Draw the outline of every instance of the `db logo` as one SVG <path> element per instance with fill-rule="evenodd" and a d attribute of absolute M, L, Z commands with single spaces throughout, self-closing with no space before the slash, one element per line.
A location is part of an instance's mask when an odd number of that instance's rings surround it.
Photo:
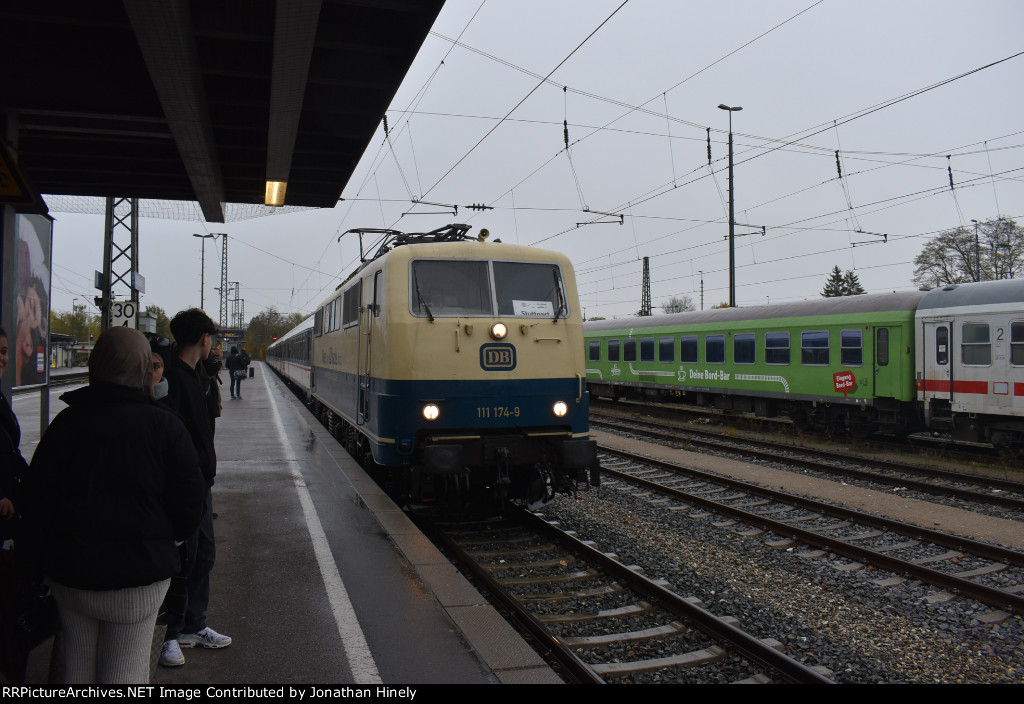
<path fill-rule="evenodd" d="M 516 352 L 515 348 L 512 344 L 504 343 L 481 345 L 480 352 L 480 365 L 483 370 L 488 371 L 507 371 L 516 368 Z"/>

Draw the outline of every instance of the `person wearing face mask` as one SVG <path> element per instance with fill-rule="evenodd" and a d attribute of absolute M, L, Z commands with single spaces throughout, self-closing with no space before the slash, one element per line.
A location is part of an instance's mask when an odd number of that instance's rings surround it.
<path fill-rule="evenodd" d="M 25 538 L 30 559 L 46 575 L 61 612 L 66 683 L 144 684 L 149 682 L 150 647 L 157 613 L 172 577 L 181 570 L 177 541 L 184 541 L 199 526 L 206 489 L 197 454 L 182 419 L 153 398 L 152 348 L 140 331 L 116 326 L 105 331 L 98 340 L 89 361 L 89 386 L 61 395 L 69 407 L 59 413 L 40 440 L 26 481 Z"/>
<path fill-rule="evenodd" d="M 146 337 L 150 344 L 153 367 L 153 396 L 158 400 L 162 399 L 168 395 L 169 387 L 169 381 L 163 374 L 172 356 L 172 344 L 167 338 L 151 333 L 146 333 Z"/>

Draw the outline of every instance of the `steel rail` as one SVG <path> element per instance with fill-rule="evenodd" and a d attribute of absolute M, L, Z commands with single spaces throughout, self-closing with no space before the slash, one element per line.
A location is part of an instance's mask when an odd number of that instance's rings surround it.
<path fill-rule="evenodd" d="M 444 531 L 432 529 L 428 526 L 421 525 L 422 530 L 440 543 L 458 562 L 466 570 L 509 610 L 515 620 L 541 644 L 552 651 L 552 655 L 571 675 L 578 684 L 606 684 L 605 680 L 587 664 L 570 648 L 539 621 L 527 608 L 504 589 L 492 575 L 471 557 Z"/>
<path fill-rule="evenodd" d="M 833 684 L 832 680 L 781 652 L 705 609 L 687 600 L 678 594 L 656 583 L 589 544 L 561 530 L 538 514 L 524 512 L 524 519 L 583 556 L 585 560 L 598 564 L 616 578 L 621 580 L 638 593 L 656 602 L 663 608 L 677 616 L 692 622 L 701 630 L 711 636 L 727 642 L 743 655 L 780 674 L 790 683 Z"/>
<path fill-rule="evenodd" d="M 704 440 L 697 438 L 688 438 L 684 441 L 698 446 L 727 451 L 734 451 L 771 461 L 778 461 L 829 473 L 843 474 L 867 481 L 873 481 L 889 485 L 910 487 L 923 492 L 954 497 L 1024 511 L 1024 500 L 1020 499 L 989 494 L 902 477 L 893 477 L 853 468 L 836 466 L 823 466 L 812 460 L 789 456 L 785 453 L 796 452 L 838 461 L 851 462 L 851 456 L 812 448 L 796 448 L 763 440 L 729 437 L 728 442 L 745 443 L 770 449 L 766 450 L 722 447 L 723 438 L 718 436 L 713 440 Z M 968 477 L 949 471 L 865 458 L 855 460 L 884 469 L 914 473 L 952 481 L 985 481 L 1000 489 L 1024 493 L 1024 484 L 1007 480 L 993 479 L 989 480 L 974 476 Z M 647 437 L 684 442 L 677 433 L 645 430 Z M 606 426 L 617 429 L 629 429 L 628 424 L 611 422 L 604 420 L 592 420 L 591 425 Z"/>
<path fill-rule="evenodd" d="M 736 508 L 602 466 L 602 472 L 690 503 L 706 507 L 785 537 L 792 537 L 808 544 L 827 549 L 838 555 L 877 566 L 896 574 L 912 576 L 922 581 L 1015 613 L 1024 613 L 1024 596 L 982 585 L 926 567 L 901 560 L 873 550 L 856 546 L 837 538 L 832 538 L 751 512 Z M 830 505 L 752 484 L 636 454 L 599 446 L 600 452 L 699 477 L 707 481 L 741 490 L 751 494 L 802 507 L 832 517 L 854 520 L 862 524 L 884 529 L 916 539 L 925 539 L 934 544 L 1017 566 L 1024 566 L 1024 554 L 970 539 Z"/>

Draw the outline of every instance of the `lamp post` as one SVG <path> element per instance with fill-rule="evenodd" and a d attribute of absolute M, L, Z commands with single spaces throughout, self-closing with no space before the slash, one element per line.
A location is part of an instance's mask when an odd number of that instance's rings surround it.
<path fill-rule="evenodd" d="M 201 239 L 202 243 L 201 266 L 201 292 L 200 309 L 204 309 L 205 275 L 205 239 L 215 239 L 217 235 L 211 234 L 193 234 L 193 236 Z"/>
<path fill-rule="evenodd" d="M 970 221 L 975 225 L 975 256 L 976 262 L 975 281 L 981 281 L 979 237 L 978 233 L 979 223 L 975 218 Z"/>
<path fill-rule="evenodd" d="M 743 109 L 739 106 L 731 107 L 720 103 L 718 108 L 727 111 L 729 115 L 728 165 L 729 175 L 729 307 L 736 307 L 735 280 L 735 237 L 733 153 L 732 113 Z"/>

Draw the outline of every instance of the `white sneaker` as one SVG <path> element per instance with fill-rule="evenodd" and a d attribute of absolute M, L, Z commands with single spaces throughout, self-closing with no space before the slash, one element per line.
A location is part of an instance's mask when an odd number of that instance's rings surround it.
<path fill-rule="evenodd" d="M 179 646 L 179 643 L 175 640 L 167 640 L 163 644 L 159 660 L 159 664 L 166 667 L 176 667 L 185 665 L 185 660 Z"/>
<path fill-rule="evenodd" d="M 186 648 L 198 647 L 207 648 L 221 648 L 229 646 L 233 641 L 230 637 L 220 634 L 208 627 L 194 634 L 179 634 L 177 644 Z"/>

